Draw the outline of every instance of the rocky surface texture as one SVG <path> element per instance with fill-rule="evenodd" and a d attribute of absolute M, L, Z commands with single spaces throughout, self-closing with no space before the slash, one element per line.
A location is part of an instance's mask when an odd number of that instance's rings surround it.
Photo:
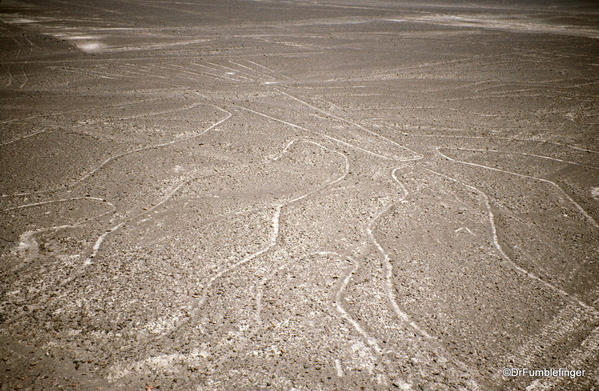
<path fill-rule="evenodd" d="M 3 0 L 0 12 L 0 389 L 163 390 L 599 390 L 599 9 L 591 3 L 494 1 L 424 3 L 383 0 L 291 1 Z M 584 370 L 584 376 L 505 376 L 503 368 Z"/>

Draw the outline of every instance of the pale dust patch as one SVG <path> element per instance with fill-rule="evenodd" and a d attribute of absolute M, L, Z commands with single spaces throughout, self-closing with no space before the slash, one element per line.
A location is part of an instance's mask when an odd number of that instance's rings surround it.
<path fill-rule="evenodd" d="M 77 48 L 84 52 L 89 53 L 97 52 L 102 50 L 105 46 L 105 45 L 99 42 L 94 42 L 85 41 L 81 42 L 77 42 L 76 44 Z"/>
<path fill-rule="evenodd" d="M 39 246 L 37 241 L 35 240 L 34 235 L 38 231 L 27 231 L 20 235 L 18 244 L 16 248 L 16 252 L 18 256 L 22 258 L 28 262 L 37 256 L 39 252 Z"/>
<path fill-rule="evenodd" d="M 599 200 L 599 187 L 594 187 L 592 188 L 591 189 L 591 195 L 593 199 L 598 200 Z"/>

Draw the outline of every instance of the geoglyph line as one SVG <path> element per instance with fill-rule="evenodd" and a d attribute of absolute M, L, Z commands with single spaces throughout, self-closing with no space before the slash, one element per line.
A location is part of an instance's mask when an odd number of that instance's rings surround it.
<path fill-rule="evenodd" d="M 379 158 L 386 160 L 392 160 L 392 158 L 388 157 L 366 149 L 360 147 L 328 135 L 323 133 L 322 134 L 312 130 L 296 124 L 271 116 L 267 114 L 250 109 L 243 106 L 236 106 L 241 109 L 272 120 L 278 122 L 282 123 L 293 128 L 297 129 L 331 140 L 335 142 L 360 151 Z"/>
<path fill-rule="evenodd" d="M 78 112 L 85 111 L 80 109 L 71 110 L 43 115 L 37 115 L 26 117 L 26 118 L 1 121 L 0 124 L 12 123 L 13 122 L 26 121 L 32 119 L 43 117 L 49 117 L 56 116 Z M 45 128 L 45 129 L 28 134 L 0 144 L 0 147 L 17 142 L 24 139 L 46 132 L 56 129 Z M 124 107 L 147 102 L 153 101 L 162 100 L 162 98 L 153 98 L 149 99 L 146 99 L 132 103 L 119 104 L 107 106 L 109 108 L 115 108 Z M 76 125 L 74 127 L 84 126 L 82 125 Z"/>
<path fill-rule="evenodd" d="M 248 74 L 254 73 L 256 77 L 260 77 L 260 75 L 266 76 L 266 77 L 270 78 L 274 77 L 272 75 L 262 72 L 239 63 L 228 59 L 227 61 L 241 68 L 249 70 Z"/>
<path fill-rule="evenodd" d="M 348 257 L 353 262 L 353 267 L 346 275 L 335 295 L 335 304 L 336 310 L 340 313 L 342 317 L 346 319 L 362 337 L 366 342 L 378 355 L 382 355 L 383 351 L 378 344 L 376 339 L 368 334 L 363 328 L 360 323 L 351 317 L 342 305 L 342 299 L 343 293 L 347 287 L 353 276 L 357 271 L 360 265 L 355 259 Z M 332 252 L 320 252 L 319 255 L 335 255 L 342 258 L 340 254 Z"/>
<path fill-rule="evenodd" d="M 83 262 L 81 270 L 92 263 L 92 261 L 97 255 L 106 237 L 123 227 L 126 223 L 150 212 L 158 208 L 172 198 L 185 184 L 189 183 L 190 179 L 179 184 L 170 192 L 162 200 L 152 207 L 137 215 L 125 219 L 107 230 L 99 236 L 92 248 L 92 251 L 89 257 Z M 232 116 L 232 114 L 216 106 L 220 110 L 227 113 L 227 116 L 209 127 L 199 134 L 178 140 L 174 140 L 170 142 L 151 147 L 144 148 L 141 150 L 169 145 L 194 138 L 204 134 L 225 121 Z M 60 285 L 61 287 L 67 285 L 81 275 L 82 271 L 63 281 Z M 108 159 L 104 164 L 108 163 L 112 159 Z M 122 154 L 113 158 L 117 158 L 124 155 Z M 87 175 L 90 176 L 94 174 L 92 173 Z M 99 166 L 98 169 L 103 166 Z"/>
<path fill-rule="evenodd" d="M 33 203 L 21 205 L 14 207 L 8 208 L 1 211 L 0 212 L 6 212 L 21 209 L 39 206 L 57 203 L 62 203 L 71 201 L 88 200 L 96 201 L 110 206 L 115 213 L 117 209 L 114 204 L 106 200 L 101 198 L 88 196 L 78 197 L 60 199 L 54 200 L 50 200 Z"/>
<path fill-rule="evenodd" d="M 441 152 L 440 147 L 435 148 L 439 154 L 446 159 L 458 163 L 463 164 L 495 171 L 504 173 L 527 179 L 530 179 L 549 184 L 557 189 L 561 193 L 578 209 L 581 214 L 583 214 L 590 224 L 599 229 L 599 226 L 595 220 L 574 200 L 559 186 L 556 183 L 546 179 L 536 177 L 518 173 L 487 166 L 480 164 L 464 161 L 459 160 L 451 158 Z M 450 147 L 445 149 L 451 149 Z"/>
<path fill-rule="evenodd" d="M 195 317 L 207 300 L 208 293 L 216 280 L 245 264 L 273 249 L 277 244 L 279 233 L 279 224 L 282 208 L 307 197 L 308 196 L 321 190 L 326 187 L 338 182 L 346 177 L 349 171 L 349 162 L 347 158 L 344 154 L 321 145 L 310 140 L 301 140 L 301 141 L 313 144 L 328 151 L 336 153 L 343 157 L 345 161 L 345 172 L 339 177 L 332 181 L 325 183 L 318 188 L 305 194 L 274 206 L 275 211 L 271 220 L 272 231 L 269 242 L 267 246 L 253 253 L 246 256 L 228 268 L 219 272 L 208 280 L 199 299 L 187 320 L 183 321 L 174 327 L 174 330 L 169 330 L 169 332 L 173 332 L 181 327 Z M 288 149 L 295 140 L 286 147 Z M 156 338 L 164 337 L 164 333 Z M 259 294 L 255 295 L 257 299 Z M 117 229 L 121 227 L 114 227 Z"/>
<path fill-rule="evenodd" d="M 529 278 L 538 282 L 561 296 L 578 305 L 588 311 L 594 314 L 599 314 L 599 311 L 593 307 L 587 304 L 558 287 L 544 280 L 533 273 L 521 267 L 512 260 L 504 251 L 498 239 L 497 231 L 495 223 L 495 218 L 491 208 L 489 198 L 487 194 L 475 187 L 467 184 L 459 180 L 446 175 L 424 167 L 425 170 L 459 184 L 472 190 L 483 197 L 484 203 L 488 213 L 493 243 L 500 254 L 513 268 Z"/>
<path fill-rule="evenodd" d="M 219 79 L 224 79 L 233 81 L 238 82 L 242 81 L 241 80 L 225 75 L 219 74 L 215 74 L 208 72 L 202 72 L 213 77 L 215 77 Z M 205 65 L 194 62 L 191 62 L 191 64 L 197 66 L 208 69 L 208 70 L 212 71 L 216 71 L 218 72 L 219 70 L 213 68 Z"/>
<path fill-rule="evenodd" d="M 200 299 L 192 312 L 190 319 L 196 315 L 206 301 L 208 293 L 215 281 L 224 275 L 234 270 L 267 252 L 276 245 L 279 233 L 279 222 L 281 210 L 283 206 L 282 204 L 275 207 L 275 211 L 271 220 L 272 232 L 270 237 L 269 244 L 265 247 L 243 258 L 231 266 L 231 267 L 221 271 L 210 278 L 206 284 Z"/>
<path fill-rule="evenodd" d="M 161 148 L 173 145 L 174 144 L 179 143 L 201 136 L 212 129 L 218 126 L 230 118 L 233 114 L 217 106 L 213 106 L 219 110 L 227 114 L 225 117 L 210 126 L 197 134 L 163 143 L 139 148 L 112 156 L 107 159 L 95 168 L 84 175 L 75 181 L 62 187 L 40 191 L 19 193 L 4 195 L 6 194 L 0 195 L 0 198 L 22 196 L 34 194 L 39 194 L 48 193 L 75 186 L 75 185 L 84 181 L 92 176 L 108 164 L 118 159 L 132 154 L 149 150 Z"/>
<path fill-rule="evenodd" d="M 548 156 L 529 153 L 523 152 L 503 151 L 492 149 L 485 149 L 463 148 L 460 147 L 456 148 L 443 147 L 449 149 L 453 149 L 461 151 L 479 152 L 483 152 L 485 153 L 489 152 L 501 154 L 514 154 L 548 160 L 555 161 L 567 164 L 579 166 L 592 169 L 599 169 L 599 167 L 595 166 L 591 166 L 571 161 Z"/>
<path fill-rule="evenodd" d="M 394 290 L 392 281 L 393 275 L 393 268 L 388 255 L 373 235 L 372 229 L 378 219 L 394 206 L 393 202 L 387 206 L 380 210 L 368 224 L 366 230 L 368 237 L 375 246 L 377 250 L 383 258 L 383 262 L 385 266 L 385 291 L 392 308 L 395 313 L 400 319 L 408 324 L 422 336 L 428 339 L 432 339 L 431 335 L 419 326 L 403 311 L 399 307 L 395 298 Z M 403 201 L 407 197 L 408 193 L 404 186 L 397 179 L 394 174 L 398 167 L 392 171 L 392 178 L 400 187 L 405 196 L 401 197 Z"/>
<path fill-rule="evenodd" d="M 408 159 L 401 159 L 401 161 L 418 160 L 422 159 L 423 155 L 420 154 L 415 151 L 400 144 L 380 134 L 370 130 L 363 126 L 351 120 L 338 116 L 327 111 L 314 106 L 307 102 L 279 89 L 275 88 L 276 91 L 298 102 L 319 112 L 329 116 L 357 127 L 361 129 L 369 134 L 382 139 L 404 150 L 411 152 L 415 157 Z"/>
<path fill-rule="evenodd" d="M 421 336 L 428 340 L 434 341 L 438 338 L 432 336 L 409 317 L 409 315 L 400 309 L 396 299 L 392 280 L 393 276 L 393 267 L 389 256 L 378 242 L 375 237 L 372 231 L 373 227 L 379 218 L 390 210 L 396 204 L 392 202 L 377 213 L 369 223 L 366 230 L 369 238 L 382 256 L 385 269 L 385 290 L 388 299 L 394 312 L 400 319 L 411 327 Z M 458 367 L 473 376 L 472 380 L 478 389 L 478 385 L 474 378 L 471 368 L 461 360 L 450 353 L 449 354 L 441 344 L 439 347 L 443 353 L 451 356 Z M 399 167 L 392 170 L 391 175 L 392 179 L 401 189 L 404 195 L 400 201 L 404 201 L 407 197 L 409 193 L 403 184 L 397 179 L 396 172 L 404 167 Z"/>
<path fill-rule="evenodd" d="M 245 76 L 243 72 L 241 72 L 237 69 L 236 69 L 219 64 L 214 63 L 212 62 L 206 61 L 206 63 L 215 67 L 220 67 L 226 71 L 229 76 L 231 71 L 235 73 L 237 77 L 242 78 L 246 80 L 253 80 L 252 78 Z M 219 68 L 215 68 L 216 71 Z"/>
<path fill-rule="evenodd" d="M 97 255 L 103 243 L 107 236 L 117 231 L 127 224 L 127 223 L 153 211 L 168 201 L 185 185 L 190 181 L 184 181 L 178 185 L 162 199 L 162 200 L 152 207 L 145 210 L 143 212 L 128 218 L 123 219 L 121 222 L 103 232 L 97 239 L 92 249 L 91 254 L 87 257 L 83 263 L 79 273 L 76 274 L 65 280 L 60 286 L 62 287 L 76 279 L 82 272 L 81 270 L 87 266 L 91 265 L 93 260 Z"/>
<path fill-rule="evenodd" d="M 244 59 L 248 62 L 254 65 L 266 70 L 272 74 L 276 76 L 279 76 L 288 80 L 294 80 L 294 79 L 279 72 L 275 71 L 272 69 L 256 62 L 248 59 Z"/>
<path fill-rule="evenodd" d="M 80 219 L 74 223 L 36 229 L 32 231 L 28 231 L 22 234 L 19 239 L 19 244 L 16 251 L 21 255 L 24 251 L 35 247 L 35 254 L 37 257 L 38 244 L 33 237 L 38 234 L 44 232 L 51 232 L 65 229 L 82 227 L 87 224 L 90 220 L 94 220 L 116 211 L 116 207 L 111 203 L 95 197 L 76 197 L 78 198 L 55 200 L 29 204 L 7 209 L 1 212 L 51 204 L 51 203 L 56 203 L 67 202 L 77 200 L 90 200 L 88 199 L 99 201 L 111 206 L 113 210 L 102 213 L 92 217 Z M 24 259 L 24 263 L 9 271 L 12 273 L 18 273 L 33 262 L 35 259 L 29 259 L 25 254 Z"/>

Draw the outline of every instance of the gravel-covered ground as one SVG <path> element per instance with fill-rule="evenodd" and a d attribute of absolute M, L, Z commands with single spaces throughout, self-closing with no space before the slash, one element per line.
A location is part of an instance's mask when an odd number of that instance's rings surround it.
<path fill-rule="evenodd" d="M 599 390 L 599 8 L 591 2 L 523 1 L 426 2 L 379 0 L 298 1 L 1 0 L 0 17 L 0 389 L 133 390 Z M 531 376 L 532 369 L 562 369 L 558 375 Z"/>

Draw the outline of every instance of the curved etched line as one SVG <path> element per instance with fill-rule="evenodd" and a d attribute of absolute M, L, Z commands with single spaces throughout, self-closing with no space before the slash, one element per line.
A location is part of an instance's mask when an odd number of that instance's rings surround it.
<path fill-rule="evenodd" d="M 344 318 L 349 322 L 364 339 L 367 343 L 377 354 L 382 355 L 383 351 L 379 346 L 376 339 L 368 334 L 361 326 L 358 321 L 352 318 L 341 304 L 342 300 L 342 296 L 353 276 L 357 271 L 359 267 L 359 263 L 352 258 L 348 257 L 352 262 L 354 266 L 347 274 L 342 282 L 342 283 L 335 296 L 335 303 L 336 309 L 341 315 Z M 339 254 L 332 252 L 319 252 L 318 254 L 328 255 L 333 254 L 339 256 Z"/>
<path fill-rule="evenodd" d="M 337 151 L 330 149 L 310 140 L 294 139 L 287 143 L 283 150 L 282 150 L 271 159 L 277 161 L 283 153 L 287 152 L 294 143 L 299 141 L 313 144 L 321 148 L 330 152 L 336 153 L 343 157 L 345 162 L 344 173 L 334 180 L 324 183 L 319 187 L 307 193 L 289 200 L 281 206 L 286 206 L 303 199 L 309 196 L 341 181 L 346 178 L 349 172 L 349 167 L 350 167 L 348 158 L 343 154 Z M 263 289 L 258 289 L 257 298 L 257 307 L 256 320 L 259 325 L 261 322 L 260 316 L 262 305 Z M 262 288 L 271 277 L 262 280 L 260 285 Z M 280 269 L 284 268 L 287 265 L 283 265 Z"/>
<path fill-rule="evenodd" d="M 194 317 L 204 304 L 207 298 L 208 292 L 217 279 L 248 262 L 265 253 L 276 245 L 279 232 L 279 222 L 281 210 L 283 206 L 282 204 L 275 207 L 275 212 L 272 217 L 271 224 L 273 230 L 270 237 L 270 243 L 265 247 L 243 258 L 231 266 L 231 267 L 221 271 L 209 279 L 204 289 L 201 297 L 193 311 L 191 317 Z"/>
<path fill-rule="evenodd" d="M 294 198 L 286 202 L 285 205 L 286 206 L 298 201 L 304 199 L 309 196 L 341 181 L 346 178 L 349 172 L 350 167 L 349 160 L 344 154 L 337 151 L 333 149 L 328 148 L 316 142 L 309 140 L 299 140 L 307 143 L 313 144 L 327 151 L 337 154 L 343 158 L 345 163 L 344 168 L 344 173 L 332 181 L 326 182 L 319 187 L 311 191 L 300 196 Z"/>
<path fill-rule="evenodd" d="M 190 110 L 194 108 L 206 104 L 202 102 L 197 102 L 186 106 L 174 109 L 148 113 L 134 115 L 127 117 L 121 117 L 117 120 L 127 120 L 161 115 L 174 113 L 182 111 Z"/>
<path fill-rule="evenodd" d="M 579 370 L 586 367 L 592 370 L 593 362 L 599 352 L 599 327 L 595 327 L 580 344 L 578 347 L 569 353 L 566 359 L 568 365 L 560 366 L 560 368 L 568 368 L 570 371 L 574 369 Z M 547 377 L 541 377 L 534 380 L 526 388 L 527 391 L 536 391 L 549 390 L 566 389 L 561 387 L 557 388 L 559 384 L 570 378 L 569 376 L 549 376 Z"/>
<path fill-rule="evenodd" d="M 24 77 L 24 79 L 19 86 L 19 89 L 22 89 L 27 83 L 29 79 L 26 72 L 24 68 L 24 64 L 22 65 L 21 66 L 21 72 Z M 27 61 L 26 61 L 25 64 L 29 62 Z"/>
<path fill-rule="evenodd" d="M 392 308 L 395 313 L 400 319 L 408 324 L 422 336 L 428 339 L 432 339 L 431 335 L 429 334 L 419 326 L 403 311 L 399 307 L 396 301 L 394 291 L 392 280 L 393 272 L 392 265 L 388 255 L 375 238 L 372 231 L 373 226 L 379 218 L 389 210 L 390 210 L 393 204 L 390 205 L 384 208 L 378 213 L 377 213 L 373 219 L 368 225 L 366 229 L 369 238 L 382 256 L 385 267 L 385 291 Z"/>
<path fill-rule="evenodd" d="M 0 121 L 0 124 L 3 124 L 21 121 L 26 121 L 32 119 L 43 117 L 51 117 L 66 114 L 84 111 L 85 110 L 78 109 L 72 110 L 54 113 L 48 114 L 43 114 L 30 116 L 25 118 L 9 120 L 4 121 Z M 43 129 L 45 130 L 38 131 L 0 144 L 0 147 L 3 146 L 14 143 L 23 139 L 24 139 L 55 129 Z M 153 98 L 139 101 L 133 103 L 119 104 L 107 106 L 107 108 L 116 108 L 128 106 L 147 102 L 161 100 L 164 98 Z M 73 127 L 83 126 L 81 125 L 77 125 Z"/>
<path fill-rule="evenodd" d="M 26 135 L 9 141 L 0 144 L 0 147 L 8 145 L 14 143 L 18 141 L 24 140 L 31 137 L 44 133 L 49 132 L 56 130 L 57 129 L 52 129 L 46 128 Z"/>
<path fill-rule="evenodd" d="M 217 106 L 214 107 L 221 111 L 227 113 L 226 117 L 218 121 L 198 134 L 162 143 L 139 148 L 112 156 L 107 159 L 95 168 L 70 184 L 57 188 L 33 192 L 28 192 L 5 195 L 6 194 L 0 195 L 0 198 L 22 196 L 34 194 L 41 194 L 48 193 L 59 190 L 72 187 L 79 183 L 80 183 L 92 176 L 108 164 L 120 158 L 136 153 L 144 151 L 166 147 L 174 144 L 183 142 L 201 136 L 212 129 L 218 126 L 230 118 L 233 114 Z"/>
<path fill-rule="evenodd" d="M 73 281 L 82 274 L 84 268 L 92 264 L 93 259 L 97 256 L 102 245 L 107 236 L 117 231 L 127 224 L 127 223 L 153 211 L 168 201 L 178 192 L 180 188 L 189 183 L 189 180 L 183 182 L 178 185 L 164 198 L 157 204 L 141 213 L 140 213 L 129 218 L 126 218 L 114 226 L 108 229 L 97 238 L 95 242 L 90 255 L 85 259 L 79 272 L 73 275 L 62 282 L 59 286 L 63 287 Z"/>
<path fill-rule="evenodd" d="M 8 79 L 7 83 L 5 87 L 10 87 L 12 85 L 13 79 L 12 73 L 10 71 L 10 65 L 6 65 L 6 69 L 8 74 Z"/>
<path fill-rule="evenodd" d="M 440 149 L 442 147 L 437 147 L 436 150 L 440 155 L 448 160 L 458 163 L 504 173 L 524 178 L 538 181 L 549 184 L 554 187 L 566 197 L 586 218 L 594 227 L 599 228 L 599 226 L 595 220 L 574 200 L 560 187 L 556 183 L 546 179 L 536 177 L 509 171 L 487 166 L 475 163 L 463 161 L 451 158 L 441 152 Z"/>
<path fill-rule="evenodd" d="M 595 314 L 599 314 L 598 310 L 587 304 L 558 287 L 544 280 L 533 273 L 521 267 L 512 260 L 504 251 L 499 242 L 495 222 L 495 218 L 491 208 L 489 198 L 486 193 L 473 186 L 467 184 L 459 180 L 446 175 L 427 168 L 424 169 L 434 174 L 445 178 L 456 183 L 458 183 L 474 191 L 483 197 L 485 206 L 487 210 L 490 224 L 493 243 L 503 258 L 511 264 L 513 268 L 530 278 L 541 283 L 546 287 L 585 309 Z"/>
<path fill-rule="evenodd" d="M 21 242 L 29 243 L 31 246 L 31 242 L 30 238 L 40 233 L 50 231 L 56 231 L 71 228 L 78 228 L 84 226 L 90 220 L 97 219 L 110 213 L 114 213 L 116 209 L 112 203 L 107 202 L 113 209 L 112 211 L 108 211 L 89 218 L 84 218 L 71 224 L 66 224 L 57 226 L 42 228 L 32 231 L 28 231 L 21 235 L 20 239 L 19 248 L 21 247 Z M 64 202 L 81 199 L 90 199 L 91 197 L 82 197 L 80 198 L 68 199 L 36 203 L 8 209 L 8 211 L 30 207 L 36 207 L 34 206 L 44 205 L 56 202 Z M 10 273 L 18 273 L 34 261 L 25 259 L 25 263 L 17 266 L 17 267 L 10 271 Z M 102 199 L 93 198 L 97 201 Z M 37 245 L 34 239 L 33 242 Z"/>
<path fill-rule="evenodd" d="M 267 283 L 279 272 L 285 269 L 288 265 L 288 262 L 278 267 L 275 271 L 262 278 L 259 284 L 259 289 L 257 289 L 256 298 L 256 309 L 255 320 L 258 325 L 262 324 L 261 314 L 262 310 L 262 301 L 264 294 L 264 288 Z"/>
<path fill-rule="evenodd" d="M 392 278 L 393 273 L 392 266 L 388 256 L 380 244 L 376 240 L 372 232 L 371 227 L 381 215 L 387 212 L 394 205 L 392 204 L 380 212 L 369 224 L 367 231 L 371 239 L 379 251 L 383 256 L 386 267 L 386 291 L 396 314 L 405 321 L 409 322 L 410 326 L 419 332 L 424 337 L 432 340 L 436 339 L 418 326 L 415 322 L 411 320 L 407 314 L 400 310 L 398 305 L 395 299 Z M 474 378 L 478 376 L 479 377 L 478 371 L 474 370 L 457 357 L 450 353 L 441 345 L 440 348 L 444 353 L 452 357 L 458 367 L 472 376 L 472 380 L 478 390 L 478 384 Z M 400 202 L 405 200 L 409 193 L 403 184 L 397 179 L 396 172 L 404 167 L 399 167 L 392 170 L 391 175 L 392 179 L 399 185 L 405 195 Z"/>
<path fill-rule="evenodd" d="M 287 150 L 295 141 L 301 141 L 314 144 L 328 151 L 338 154 L 344 158 L 345 162 L 345 169 L 342 175 L 334 180 L 326 183 L 320 187 L 303 195 L 297 197 L 275 206 L 275 212 L 271 224 L 273 228 L 269 245 L 245 257 L 230 267 L 218 273 L 209 280 L 203 290 L 202 295 L 192 311 L 189 317 L 174 327 L 174 330 L 169 330 L 170 333 L 174 332 L 195 317 L 205 302 L 209 291 L 211 287 L 217 279 L 239 267 L 264 254 L 276 246 L 279 233 L 279 221 L 282 208 L 307 197 L 308 196 L 317 192 L 330 185 L 338 182 L 345 178 L 349 172 L 349 161 L 345 155 L 337 151 L 328 148 L 310 140 L 292 140 L 286 147 Z M 165 333 L 156 337 L 155 341 L 165 335 Z"/>
<path fill-rule="evenodd" d="M 92 254 L 85 260 L 84 265 L 89 265 L 96 256 L 104 239 L 110 234 L 116 231 L 125 225 L 128 221 L 132 221 L 139 217 L 149 213 L 158 208 L 165 203 L 171 199 L 181 188 L 189 182 L 189 180 L 183 182 L 178 185 L 162 199 L 162 200 L 152 207 L 145 210 L 143 212 L 126 219 L 103 233 L 96 241 L 93 247 Z"/>

